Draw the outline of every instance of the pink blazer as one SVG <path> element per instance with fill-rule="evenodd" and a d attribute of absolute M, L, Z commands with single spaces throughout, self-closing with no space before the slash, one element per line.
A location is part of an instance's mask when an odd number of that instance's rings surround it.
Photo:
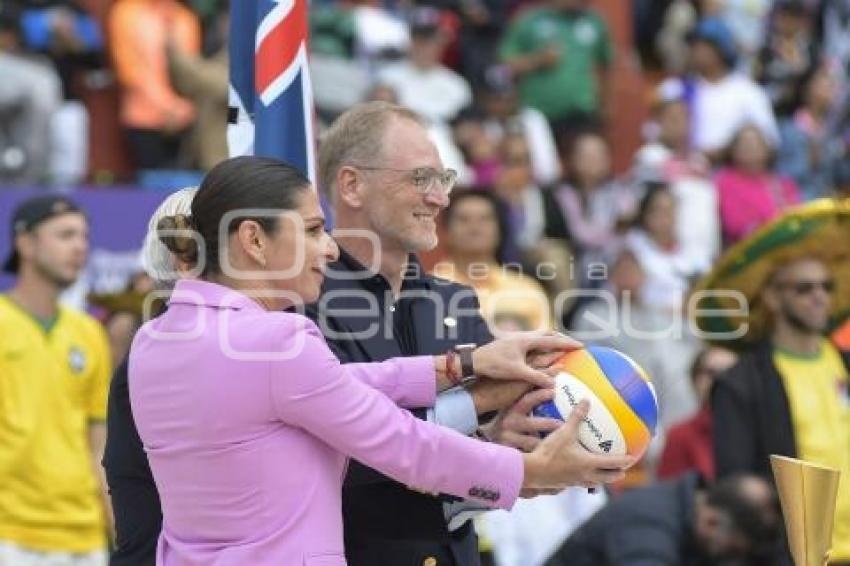
<path fill-rule="evenodd" d="M 432 405 L 435 397 L 434 372 L 431 357 L 396 359 L 382 363 L 341 365 L 326 345 L 317 326 L 301 315 L 266 311 L 244 294 L 209 282 L 180 281 L 165 314 L 145 324 L 134 339 L 129 360 L 129 383 L 132 411 L 160 493 L 164 520 L 157 553 L 159 565 L 245 566 L 250 565 L 345 566 L 340 490 L 349 456 L 419 490 L 448 493 L 495 507 L 510 508 L 518 494 L 523 478 L 522 456 L 513 449 L 477 441 L 417 419 L 396 406 L 419 407 Z"/>

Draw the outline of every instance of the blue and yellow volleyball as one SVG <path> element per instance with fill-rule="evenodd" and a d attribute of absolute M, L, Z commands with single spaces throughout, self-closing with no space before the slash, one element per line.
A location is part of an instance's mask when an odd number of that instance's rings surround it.
<path fill-rule="evenodd" d="M 644 370 L 628 356 L 613 349 L 603 347 L 589 346 L 583 349 L 568 352 L 553 365 L 556 371 L 554 399 L 538 406 L 534 411 L 534 415 L 566 420 L 573 409 L 582 399 L 587 399 L 591 405 L 588 416 L 579 428 L 579 440 L 584 447 L 595 453 L 640 456 L 645 452 L 656 430 L 658 419 L 657 397 L 650 379 Z"/>

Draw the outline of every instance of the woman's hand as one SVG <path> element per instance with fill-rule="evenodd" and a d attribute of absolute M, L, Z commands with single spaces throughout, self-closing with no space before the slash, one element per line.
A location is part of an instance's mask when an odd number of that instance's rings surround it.
<path fill-rule="evenodd" d="M 546 362 L 546 368 L 564 352 L 581 348 L 581 343 L 560 333 L 551 332 L 543 334 L 536 332 L 521 332 L 499 339 L 473 351 L 473 368 L 476 376 L 502 380 L 520 380 L 541 388 L 550 388 L 554 386 L 554 378 L 537 362 L 541 359 Z"/>
<path fill-rule="evenodd" d="M 587 416 L 590 404 L 583 399 L 571 413 L 565 424 L 550 434 L 530 453 L 524 455 L 525 473 L 522 488 L 531 494 L 541 490 L 561 489 L 572 486 L 579 486 L 593 488 L 601 484 L 617 481 L 623 479 L 625 470 L 636 462 L 633 457 L 594 454 L 583 447 L 578 440 L 578 427 Z"/>

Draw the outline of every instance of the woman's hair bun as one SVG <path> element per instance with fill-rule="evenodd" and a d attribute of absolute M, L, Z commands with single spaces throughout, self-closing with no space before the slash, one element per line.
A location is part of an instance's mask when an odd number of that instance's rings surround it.
<path fill-rule="evenodd" d="M 164 217 L 157 222 L 157 235 L 161 242 L 179 259 L 194 266 L 198 259 L 198 234 L 192 221 L 192 217 L 183 213 Z"/>

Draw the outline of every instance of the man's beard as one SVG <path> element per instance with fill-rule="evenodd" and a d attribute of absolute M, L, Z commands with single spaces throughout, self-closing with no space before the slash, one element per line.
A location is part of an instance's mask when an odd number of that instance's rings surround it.
<path fill-rule="evenodd" d="M 74 278 L 69 280 L 61 275 L 45 264 L 35 263 L 35 267 L 39 275 L 61 290 L 64 290 L 72 286 L 75 282 L 77 278 Z"/>
<path fill-rule="evenodd" d="M 374 214 L 370 214 L 370 221 L 373 226 L 384 226 L 383 230 L 375 230 L 376 235 L 379 235 L 379 239 L 385 242 L 392 242 L 408 253 L 412 253 L 416 254 L 432 250 L 438 245 L 438 236 L 435 234 L 416 236 L 412 235 L 405 227 L 396 225 L 388 226 L 385 218 L 382 217 L 380 213 L 376 211 Z"/>
<path fill-rule="evenodd" d="M 783 305 L 782 314 L 787 323 L 797 331 L 802 333 L 811 334 L 822 335 L 825 329 L 825 324 L 820 327 L 814 326 L 805 320 L 788 307 Z"/>

